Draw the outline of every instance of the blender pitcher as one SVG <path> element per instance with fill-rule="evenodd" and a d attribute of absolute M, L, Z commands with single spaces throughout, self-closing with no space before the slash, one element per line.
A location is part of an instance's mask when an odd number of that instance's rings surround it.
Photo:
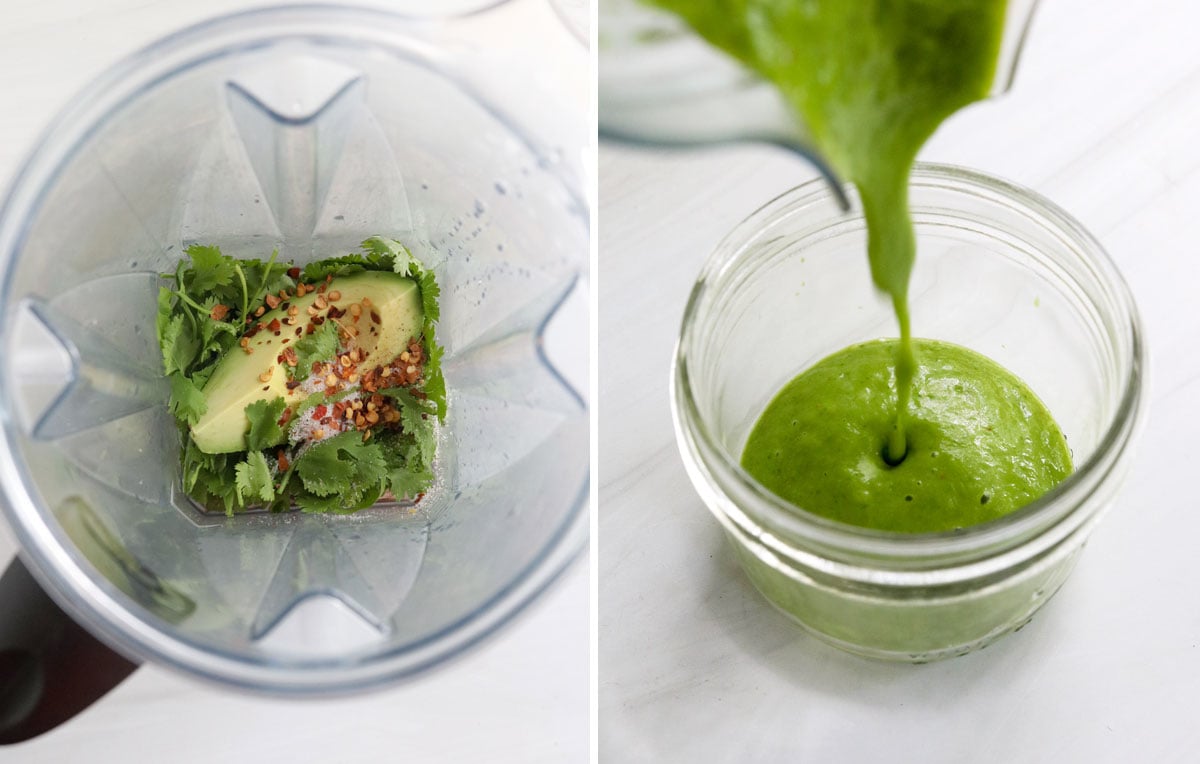
<path fill-rule="evenodd" d="M 805 126 L 773 85 L 700 38 L 680 18 L 636 0 L 599 0 L 598 67 L 599 130 L 602 136 L 615 140 L 657 147 L 693 147 L 750 141 L 778 145 L 803 157 L 823 175 L 844 210 L 849 205 L 834 171 L 818 153 Z M 992 95 L 1007 91 L 1011 83 L 1037 0 L 1009 0 Z"/>
<path fill-rule="evenodd" d="M 220 683 L 289 696 L 363 690 L 432 668 L 493 632 L 551 583 L 582 549 L 587 535 L 588 419 L 585 403 L 548 361 L 542 339 L 588 264 L 588 211 L 570 158 L 585 144 L 585 130 L 562 109 L 529 108 L 537 82 L 457 36 L 468 19 L 425 22 L 375 11 L 315 6 L 252 11 L 197 25 L 143 50 L 96 81 L 58 117 L 19 174 L 0 215 L 0 500 L 32 575 L 74 619 L 131 661 L 102 657 L 103 648 L 42 601 L 18 561 L 0 583 L 0 730 L 47 728 L 89 700 L 46 700 L 56 690 L 99 695 L 145 658 Z M 157 287 L 192 243 L 220 245 L 225 254 L 307 261 L 352 251 L 373 234 L 398 238 L 436 272 L 442 293 L 438 339 L 444 346 L 450 412 L 439 434 L 436 486 L 416 505 L 380 505 L 349 516 L 249 513 L 230 518 L 201 511 L 180 489 L 178 432 L 170 415 L 154 323 Z"/>

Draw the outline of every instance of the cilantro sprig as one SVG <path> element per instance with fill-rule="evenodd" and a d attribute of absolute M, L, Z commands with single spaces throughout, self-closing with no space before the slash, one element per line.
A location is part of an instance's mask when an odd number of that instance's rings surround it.
<path fill-rule="evenodd" d="M 299 269 L 277 261 L 277 252 L 265 260 L 231 258 L 213 246 L 193 245 L 159 291 L 156 330 L 171 391 L 169 405 L 181 432 L 181 472 L 184 491 L 203 504 L 232 514 L 259 505 L 281 512 L 294 505 L 306 512 L 350 513 L 371 505 L 388 491 L 397 497 L 416 497 L 428 490 L 434 478 L 432 465 L 436 450 L 436 424 L 446 416 L 446 388 L 440 365 L 443 351 L 436 339 L 440 291 L 434 274 L 398 241 L 374 236 L 362 243 L 362 252 L 318 261 Z M 419 339 L 425 351 L 424 376 L 419 387 L 379 390 L 400 411 L 399 427 L 373 429 L 368 436 L 353 430 L 313 443 L 291 440 L 288 433 L 289 412 L 282 396 L 247 405 L 246 452 L 206 454 L 194 443 L 189 430 L 205 413 L 203 389 L 218 362 L 229 352 L 241 352 L 237 344 L 266 295 L 294 291 L 297 281 L 312 284 L 368 270 L 389 271 L 417 281 L 425 316 Z M 298 362 L 288 373 L 294 379 L 304 379 L 314 363 L 329 361 L 339 350 L 339 335 L 333 322 L 327 322 L 292 345 Z M 329 397 L 318 391 L 293 408 L 294 418 L 306 416 L 316 408 L 347 397 L 345 391 Z"/>

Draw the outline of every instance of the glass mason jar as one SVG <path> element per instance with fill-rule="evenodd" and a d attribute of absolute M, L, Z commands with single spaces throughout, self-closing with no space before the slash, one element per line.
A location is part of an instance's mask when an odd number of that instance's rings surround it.
<path fill-rule="evenodd" d="M 818 516 L 778 498 L 741 468 L 739 457 L 755 420 L 775 393 L 800 371 L 846 345 L 895 333 L 892 309 L 872 288 L 867 266 L 865 222 L 860 214 L 842 215 L 824 181 L 814 181 L 777 197 L 740 224 L 719 244 L 701 271 L 685 312 L 673 370 L 672 402 L 677 439 L 689 475 L 702 499 L 723 526 L 747 575 L 767 599 L 813 634 L 845 650 L 876 658 L 920 662 L 964 654 L 1024 625 L 1067 578 L 1092 528 L 1111 502 L 1130 462 L 1131 446 L 1145 412 L 1145 346 L 1135 306 L 1120 275 L 1098 242 L 1057 206 L 1026 189 L 971 171 L 947 166 L 919 165 L 911 177 L 911 206 L 919 253 L 910 289 L 914 334 L 965 345 L 998 361 L 1026 381 L 1048 406 L 1067 436 L 1076 469 L 1067 480 L 1037 501 L 1001 519 L 952 532 L 909 535 L 855 527 Z"/>

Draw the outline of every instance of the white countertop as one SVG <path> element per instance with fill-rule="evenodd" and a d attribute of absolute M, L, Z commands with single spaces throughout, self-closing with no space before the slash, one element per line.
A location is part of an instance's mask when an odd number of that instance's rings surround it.
<path fill-rule="evenodd" d="M 64 726 L 26 744 L 0 748 L 0 762 L 305 762 L 309 761 L 566 762 L 586 760 L 588 748 L 589 583 L 586 557 L 513 623 L 459 660 L 398 688 L 357 698 L 328 701 L 287 702 L 242 695 L 200 684 L 153 666 L 144 666 L 106 697 Z M 243 0 L 43 0 L 34 4 L 7 2 L 0 30 L 0 92 L 7 104 L 0 125 L 0 183 L 5 186 L 48 120 L 72 95 L 111 63 L 167 32 L 220 13 L 261 5 Z M 564 101 L 564 108 L 587 108 L 588 57 L 582 47 L 564 28 L 544 0 L 513 0 L 512 4 L 473 20 L 481 40 L 507 52 L 548 56 L 555 64 L 549 75 L 578 94 L 576 102 Z M 440 0 L 396 0 L 372 4 L 397 8 L 445 7 Z M 7 564 L 15 550 L 9 530 L 0 523 L 0 564 Z M 586 368 L 567 370 L 568 376 L 586 391 Z M 568 363 L 586 363 L 586 353 L 571 351 Z"/>
<path fill-rule="evenodd" d="M 1200 6 L 1175 0 L 1059 0 L 1041 3 L 1012 93 L 956 116 L 927 147 L 922 158 L 980 168 L 1031 187 L 1065 207 L 1099 238 L 1123 271 L 1141 308 L 1152 356 L 1150 416 L 1130 479 L 1062 591 L 1024 630 L 968 657 L 923 666 L 893 665 L 857 659 L 807 637 L 757 595 L 736 565 L 718 527 L 691 488 L 674 443 L 667 396 L 670 360 L 684 302 L 703 260 L 726 231 L 765 201 L 813 175 L 801 162 L 770 149 L 748 147 L 668 155 L 602 144 L 600 160 L 599 706 L 601 759 L 626 762 L 867 762 L 1083 762 L 1194 761 L 1200 741 L 1200 579 L 1195 572 L 1200 524 L 1194 483 L 1200 423 L 1200 313 L 1195 309 L 1200 273 L 1196 226 L 1200 216 Z"/>

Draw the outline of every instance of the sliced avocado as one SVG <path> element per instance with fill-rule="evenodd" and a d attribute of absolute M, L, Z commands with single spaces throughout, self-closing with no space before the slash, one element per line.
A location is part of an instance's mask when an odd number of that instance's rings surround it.
<path fill-rule="evenodd" d="M 384 364 L 398 356 L 421 331 L 424 317 L 420 292 L 415 280 L 384 271 L 367 271 L 333 280 L 322 294 L 308 293 L 301 297 L 293 297 L 256 319 L 255 325 L 269 326 L 273 321 L 279 320 L 279 332 L 264 328 L 249 339 L 248 350 L 236 346 L 221 358 L 202 391 L 207 405 L 206 413 L 191 427 L 192 438 L 199 449 L 207 453 L 229 453 L 246 449 L 245 435 L 249 425 L 244 409 L 253 402 L 283 397 L 291 409 L 308 395 L 300 389 L 287 390 L 288 371 L 279 358 L 289 345 L 298 342 L 297 329 L 304 330 L 312 321 L 307 309 L 320 299 L 346 313 L 339 320 L 342 324 L 358 326 L 359 332 L 355 340 L 357 347 L 367 352 L 371 364 Z M 287 325 L 288 313 L 284 305 L 297 307 L 294 325 Z M 368 302 L 357 317 L 349 310 L 352 304 L 362 305 L 364 297 Z M 329 307 L 319 310 L 319 316 L 328 316 Z M 302 369 L 297 378 L 308 376 Z"/>

